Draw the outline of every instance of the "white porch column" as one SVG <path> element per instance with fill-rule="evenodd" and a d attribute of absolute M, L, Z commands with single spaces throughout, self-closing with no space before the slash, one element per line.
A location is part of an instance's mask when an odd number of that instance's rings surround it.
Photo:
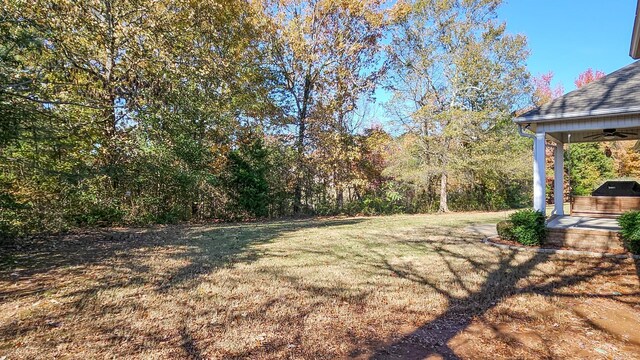
<path fill-rule="evenodd" d="M 564 152 L 563 143 L 557 143 L 555 148 L 554 155 L 554 210 L 553 214 L 561 216 L 564 215 L 563 206 L 564 199 L 563 195 L 564 189 Z"/>
<path fill-rule="evenodd" d="M 534 141 L 534 151 L 533 174 L 533 206 L 535 210 L 540 211 L 544 214 L 546 210 L 545 192 L 546 184 L 545 168 L 546 163 L 545 156 L 545 132 L 540 133 L 536 133 Z"/>

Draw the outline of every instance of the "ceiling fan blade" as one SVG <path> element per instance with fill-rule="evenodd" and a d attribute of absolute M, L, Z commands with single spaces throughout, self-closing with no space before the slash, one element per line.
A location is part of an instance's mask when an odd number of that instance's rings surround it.
<path fill-rule="evenodd" d="M 621 138 L 627 138 L 628 136 L 622 133 L 619 133 L 617 132 L 613 134 L 613 136 Z"/>
<path fill-rule="evenodd" d="M 595 139 L 600 138 L 604 136 L 603 134 L 595 134 L 593 135 L 585 136 L 584 139 L 593 139 L 591 138 Z"/>
<path fill-rule="evenodd" d="M 638 133 L 630 132 L 617 132 L 620 134 L 628 135 L 632 135 L 634 136 L 638 135 Z"/>

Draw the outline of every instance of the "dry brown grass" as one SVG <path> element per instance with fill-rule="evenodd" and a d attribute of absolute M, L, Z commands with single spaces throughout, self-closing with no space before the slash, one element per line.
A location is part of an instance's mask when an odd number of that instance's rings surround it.
<path fill-rule="evenodd" d="M 504 213 L 299 220 L 249 224 L 138 229 L 116 229 L 35 241 L 17 249 L 3 249 L 0 277 L 0 357 L 17 358 L 323 358 L 423 358 L 427 357 L 487 359 L 500 358 L 640 358 L 640 294 L 638 265 L 629 260 L 579 259 L 506 251 L 485 245 L 463 230 L 465 225 L 502 220 Z"/>

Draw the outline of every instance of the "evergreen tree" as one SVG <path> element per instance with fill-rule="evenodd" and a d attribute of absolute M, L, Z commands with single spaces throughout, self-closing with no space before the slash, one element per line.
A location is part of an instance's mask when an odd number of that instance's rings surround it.
<path fill-rule="evenodd" d="M 262 139 L 260 137 L 254 138 L 251 137 L 242 141 L 238 149 L 229 152 L 228 156 L 229 162 L 228 166 L 229 174 L 228 185 L 236 206 L 243 211 L 255 217 L 265 217 L 269 215 L 270 194 L 269 193 L 269 184 L 267 178 L 267 174 L 270 169 L 268 151 L 264 146 Z"/>

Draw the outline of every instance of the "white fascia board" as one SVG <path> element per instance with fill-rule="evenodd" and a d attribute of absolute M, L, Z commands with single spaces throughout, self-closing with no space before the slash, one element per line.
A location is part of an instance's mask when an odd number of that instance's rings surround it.
<path fill-rule="evenodd" d="M 570 119 L 583 119 L 595 117 L 601 117 L 621 115 L 627 115 L 640 114 L 640 106 L 635 106 L 631 107 L 628 107 L 612 109 L 606 109 L 564 113 L 558 113 L 543 115 L 523 116 L 514 118 L 514 122 L 518 123 L 539 122 Z"/>

